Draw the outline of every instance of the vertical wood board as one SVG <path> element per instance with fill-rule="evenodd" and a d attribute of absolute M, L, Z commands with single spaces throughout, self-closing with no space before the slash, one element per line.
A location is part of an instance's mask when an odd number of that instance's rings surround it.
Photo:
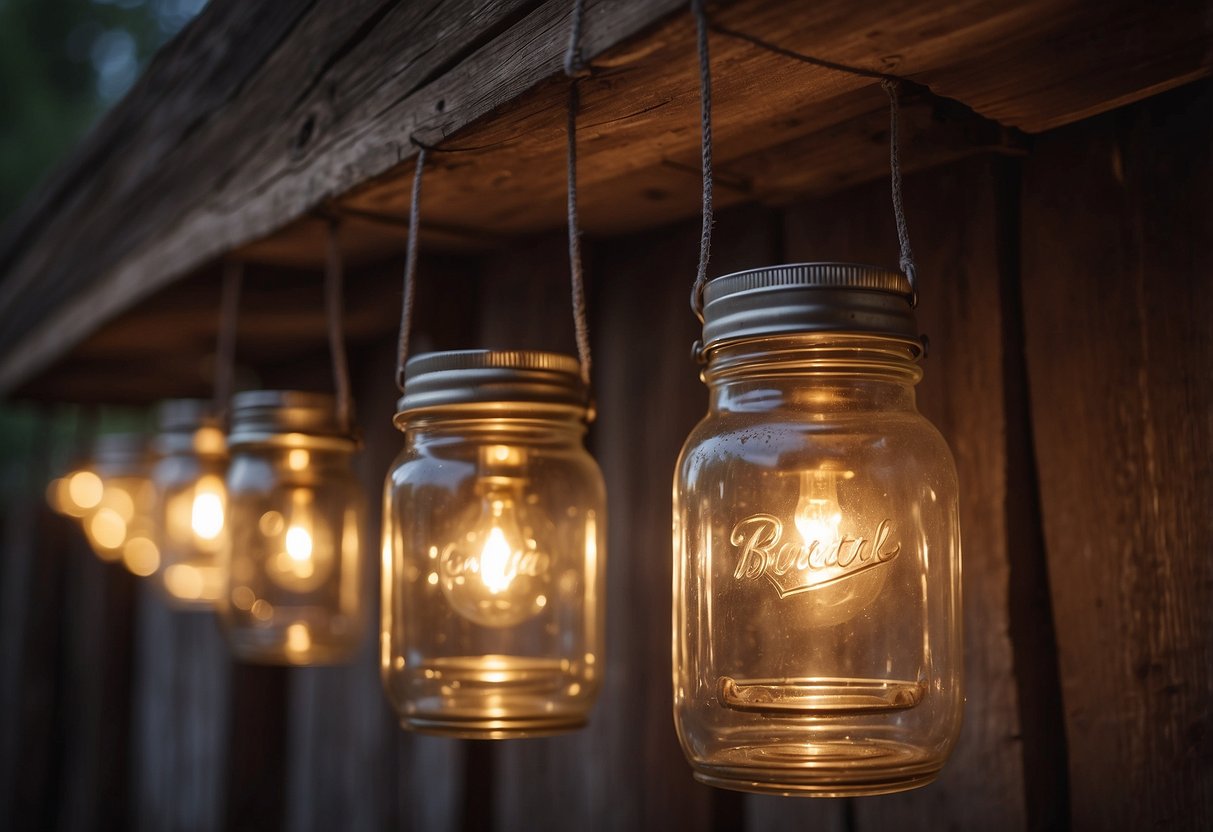
<path fill-rule="evenodd" d="M 1115 114 L 1042 137 L 1024 169 L 1023 222 L 1024 305 L 1034 427 L 1064 694 L 1074 823 L 1077 828 L 1207 828 L 1213 824 L 1213 439 L 1213 217 L 1213 85 L 1202 82 Z"/>

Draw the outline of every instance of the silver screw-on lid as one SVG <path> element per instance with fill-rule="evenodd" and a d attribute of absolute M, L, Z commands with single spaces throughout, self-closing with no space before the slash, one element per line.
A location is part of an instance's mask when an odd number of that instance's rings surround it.
<path fill-rule="evenodd" d="M 581 379 L 579 361 L 571 356 L 548 352 L 524 350 L 468 350 L 420 354 L 409 359 L 405 371 L 405 390 L 397 406 L 396 424 L 403 428 L 405 419 L 416 414 L 452 407 L 496 410 L 503 413 L 521 411 L 540 412 L 546 409 L 573 409 L 587 412 L 587 390 Z"/>
<path fill-rule="evenodd" d="M 238 393 L 232 397 L 228 447 L 251 444 L 269 444 L 311 447 L 353 448 L 356 443 L 340 422 L 334 397 L 326 394 L 298 391 L 257 390 Z"/>
<path fill-rule="evenodd" d="M 226 439 L 215 416 L 213 402 L 203 399 L 173 399 L 162 401 L 156 409 L 158 432 L 153 444 L 156 453 L 166 456 L 190 452 L 199 456 L 222 457 L 226 452 Z"/>
<path fill-rule="evenodd" d="M 913 291 L 906 276 L 899 272 L 862 264 L 822 262 L 771 266 L 734 273 L 712 279 L 705 288 L 703 343 L 704 352 L 727 342 L 760 337 L 809 332 L 829 332 L 880 335 L 920 344 L 913 304 Z"/>
<path fill-rule="evenodd" d="M 210 400 L 200 399 L 172 399 L 161 401 L 156 408 L 156 417 L 158 429 L 163 432 L 170 431 L 191 431 L 203 426 L 214 424 L 214 405 Z"/>
<path fill-rule="evenodd" d="M 130 476 L 143 474 L 152 457 L 148 447 L 148 436 L 138 433 L 108 433 L 98 435 L 94 440 L 92 446 L 92 464 L 99 474 L 112 476 Z"/>

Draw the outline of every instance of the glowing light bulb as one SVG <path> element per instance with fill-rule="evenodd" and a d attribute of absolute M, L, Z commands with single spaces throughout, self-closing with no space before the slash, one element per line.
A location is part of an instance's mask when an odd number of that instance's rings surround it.
<path fill-rule="evenodd" d="M 539 548 L 518 509 L 519 500 L 511 490 L 518 485 L 503 478 L 490 478 L 491 482 L 481 500 L 479 515 L 462 539 L 449 544 L 443 549 L 439 559 L 440 581 L 444 595 L 455 610 L 466 618 L 483 626 L 500 628 L 517 625 L 537 615 L 547 603 L 550 557 Z"/>
<path fill-rule="evenodd" d="M 215 541 L 222 532 L 224 524 L 224 490 L 222 482 L 217 476 L 202 477 L 195 488 L 191 507 L 190 526 L 194 535 L 205 541 Z"/>
<path fill-rule="evenodd" d="M 491 593 L 498 594 L 508 588 L 513 579 L 508 570 L 508 565 L 514 552 L 501 529 L 497 526 L 493 526 L 483 548 L 480 561 L 481 571 L 481 578 Z"/>
<path fill-rule="evenodd" d="M 310 562 L 313 548 L 311 533 L 301 526 L 293 525 L 288 530 L 285 537 L 285 545 L 288 556 L 297 563 Z"/>
<path fill-rule="evenodd" d="M 262 515 L 258 523 L 258 529 L 276 551 L 267 564 L 270 577 L 281 586 L 292 591 L 310 591 L 324 582 L 330 571 L 334 555 L 332 535 L 323 532 L 314 508 L 315 495 L 311 489 L 297 488 L 291 492 L 291 499 L 287 515 L 272 510 Z"/>
<path fill-rule="evenodd" d="M 64 511 L 77 517 L 83 517 L 99 505 L 104 489 L 101 482 L 101 477 L 90 471 L 77 471 L 67 476 L 67 497 L 64 501 Z"/>
<path fill-rule="evenodd" d="M 800 495 L 794 516 L 794 522 L 806 546 L 816 542 L 820 544 L 830 544 L 837 540 L 842 514 L 838 501 L 837 484 L 839 472 L 825 469 L 815 469 L 801 472 Z M 842 476 L 849 478 L 854 475 L 850 472 L 842 472 Z"/>

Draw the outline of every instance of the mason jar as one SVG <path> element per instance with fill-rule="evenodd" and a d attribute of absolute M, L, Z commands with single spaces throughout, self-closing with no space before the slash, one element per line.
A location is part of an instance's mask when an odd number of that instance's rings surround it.
<path fill-rule="evenodd" d="M 332 396 L 292 391 L 249 391 L 233 396 L 228 444 L 231 457 L 226 483 L 228 498 L 228 530 L 223 551 L 223 583 L 217 608 L 230 645 L 239 659 L 257 663 L 304 665 L 338 663 L 353 658 L 364 632 L 370 586 L 365 580 L 366 559 L 362 542 L 363 498 L 350 463 L 357 443 L 340 422 Z"/>
<path fill-rule="evenodd" d="M 582 445 L 589 412 L 576 358 L 532 351 L 462 351 L 423 354 L 410 359 L 395 424 L 405 433 L 406 446 L 389 473 L 385 488 L 381 654 L 384 686 L 405 727 L 471 738 L 505 738 L 569 730 L 583 725 L 600 686 L 603 657 L 606 494 L 598 466 Z"/>
<path fill-rule="evenodd" d="M 722 787 L 792 795 L 838 796 L 880 794 L 924 785 L 936 777 L 957 739 L 962 715 L 960 546 L 956 471 L 944 438 L 915 408 L 921 350 L 909 284 L 901 274 L 858 264 L 814 263 L 757 269 L 717 278 L 706 286 L 702 355 L 710 400 L 708 413 L 686 440 L 676 471 L 674 518 L 674 715 L 681 744 L 699 781 Z"/>
<path fill-rule="evenodd" d="M 227 466 L 226 441 L 209 401 L 177 398 L 163 402 L 157 408 L 158 432 L 153 444 L 159 456 L 151 475 L 157 492 L 156 535 L 160 558 L 155 580 L 171 603 L 179 609 L 211 610 L 222 588 L 218 559 L 225 527 L 226 493 L 224 482 Z"/>
<path fill-rule="evenodd" d="M 155 570 L 158 557 L 154 537 L 155 491 L 148 477 L 152 458 L 145 435 L 133 433 L 111 433 L 98 436 L 93 445 L 91 466 L 87 469 L 101 481 L 99 500 L 81 517 L 82 527 L 90 546 L 99 558 L 108 562 L 120 562 L 136 575 L 146 576 Z"/>

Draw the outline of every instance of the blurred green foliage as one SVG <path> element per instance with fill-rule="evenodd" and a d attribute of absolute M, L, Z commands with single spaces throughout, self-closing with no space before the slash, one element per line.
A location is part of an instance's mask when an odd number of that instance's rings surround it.
<path fill-rule="evenodd" d="M 149 57 L 199 11 L 205 0 L 0 0 L 0 220 L 13 212 L 32 189 L 70 152 L 100 115 L 125 92 Z"/>

